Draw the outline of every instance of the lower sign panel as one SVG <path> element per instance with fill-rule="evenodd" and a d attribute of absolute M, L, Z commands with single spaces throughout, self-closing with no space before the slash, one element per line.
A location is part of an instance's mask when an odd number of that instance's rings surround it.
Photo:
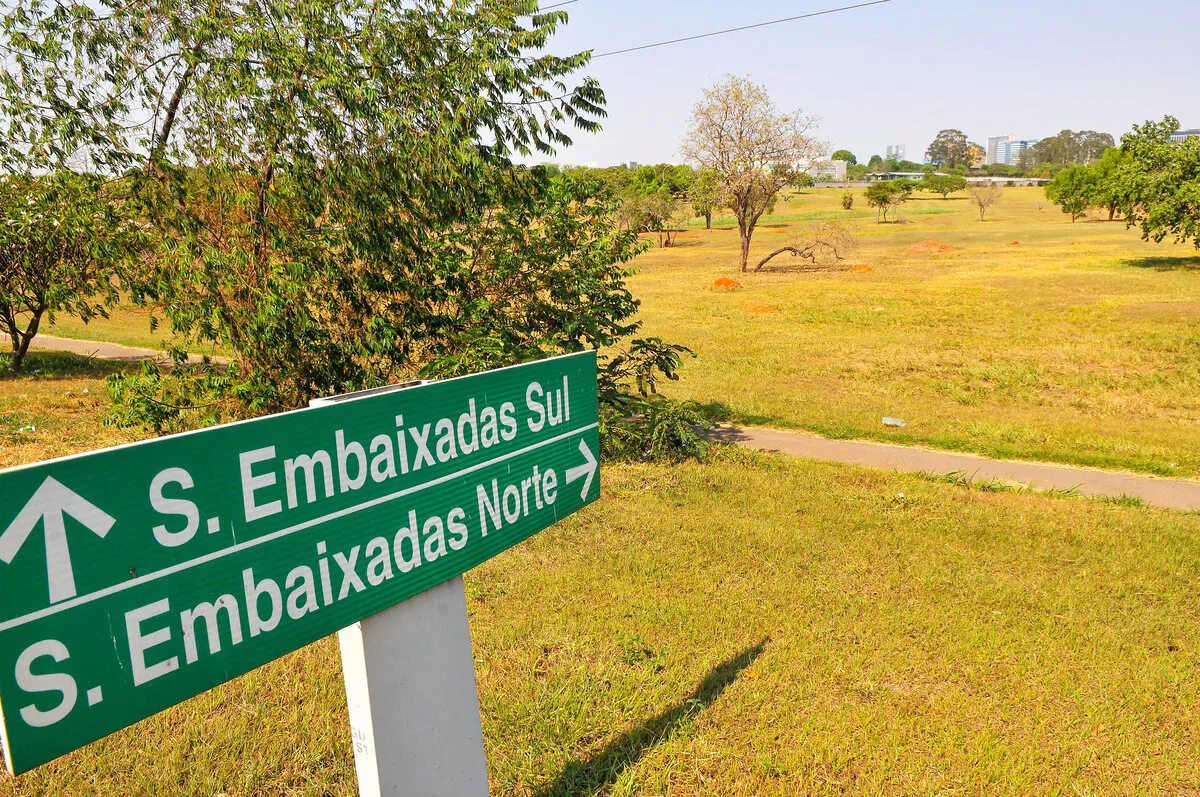
<path fill-rule="evenodd" d="M 371 403 L 404 401 L 411 425 L 424 390 L 445 406 L 446 382 L 308 412 L 305 436 L 344 433 L 328 458 L 328 481 L 319 468 L 300 480 L 295 456 L 283 462 L 275 485 L 266 481 L 267 467 L 246 469 L 244 438 L 230 461 L 242 463 L 226 484 L 227 501 L 241 509 L 237 525 L 248 526 L 277 486 L 281 512 L 256 534 L 229 528 L 227 543 L 157 568 L 5 620 L 0 625 L 0 681 L 6 757 L 11 771 L 22 772 L 168 707 L 465 572 L 599 497 L 594 354 L 590 353 L 504 370 L 505 379 L 487 384 L 488 373 L 456 382 L 481 400 L 511 402 L 520 432 L 508 444 L 441 462 L 431 447 L 430 458 L 440 466 L 379 483 L 376 490 L 338 492 L 347 479 L 353 485 L 373 461 L 366 455 L 357 469 L 342 427 Z M 573 403 L 571 420 L 548 426 L 526 402 L 528 384 L 561 384 Z M 120 506 L 104 505 L 114 530 L 97 545 L 133 545 L 134 534 L 160 542 L 168 536 L 130 527 Z M 340 500 L 306 505 L 305 496 L 321 496 L 325 481 Z M 186 508 L 159 502 L 158 511 L 174 509 L 180 527 L 188 520 Z M 87 569 L 77 558 L 71 579 L 84 579 Z M 69 521 L 72 542 L 86 533 Z M 48 572 L 39 583 L 53 585 L 56 575 Z M 394 405 L 371 418 L 396 415 Z M 0 523 L 16 524 L 11 508 Z M 286 508 L 307 508 L 289 517 Z M 176 495 L 187 495 L 178 478 Z M 47 558 L 52 539 L 47 525 Z"/>

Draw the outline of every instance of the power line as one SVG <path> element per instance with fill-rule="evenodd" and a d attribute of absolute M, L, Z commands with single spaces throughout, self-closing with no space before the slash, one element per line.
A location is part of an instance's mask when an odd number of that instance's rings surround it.
<path fill-rule="evenodd" d="M 872 0 L 872 1 L 816 12 L 727 29 L 665 41 L 601 53 L 592 56 L 593 60 L 605 57 L 706 38 L 788 22 L 822 16 L 891 2 L 891 0 Z M 570 3 L 577 0 L 569 0 Z"/>
<path fill-rule="evenodd" d="M 578 2 L 578 0 L 563 0 L 563 1 L 540 7 L 537 11 L 540 12 L 556 8 Z"/>

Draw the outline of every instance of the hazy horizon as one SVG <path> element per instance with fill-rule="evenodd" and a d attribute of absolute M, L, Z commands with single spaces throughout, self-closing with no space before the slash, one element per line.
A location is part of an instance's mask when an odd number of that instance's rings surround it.
<path fill-rule="evenodd" d="M 608 116 L 600 133 L 573 132 L 574 145 L 527 161 L 607 166 L 630 161 L 653 163 L 682 160 L 678 151 L 691 109 L 705 90 L 728 73 L 746 75 L 765 85 L 781 110 L 801 109 L 822 119 L 817 135 L 834 149 L 850 149 L 861 162 L 895 144 L 905 144 L 908 158 L 919 161 L 938 129 L 959 128 L 972 140 L 985 145 L 987 136 L 1012 134 L 1025 139 L 1042 138 L 1066 128 L 1098 130 L 1119 137 L 1133 125 L 1174 114 L 1183 127 L 1200 127 L 1200 51 L 1192 40 L 1200 24 L 1200 5 L 1173 0 L 1147 0 L 1134 15 L 1115 1 L 1038 3 L 1028 0 L 989 4 L 944 0 L 893 0 L 888 4 L 593 60 L 583 73 L 597 78 L 606 93 Z M 688 2 L 686 13 L 663 1 L 580 0 L 564 7 L 571 19 L 551 40 L 549 50 L 560 55 L 590 49 L 599 53 L 837 7 L 845 2 L 763 0 L 734 7 L 708 0 Z"/>

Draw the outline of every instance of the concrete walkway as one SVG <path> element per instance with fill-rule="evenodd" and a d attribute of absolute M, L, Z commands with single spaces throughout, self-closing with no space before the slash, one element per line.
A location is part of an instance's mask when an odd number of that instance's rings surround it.
<path fill-rule="evenodd" d="M 48 350 L 63 351 L 102 359 L 126 362 L 139 362 L 146 359 L 153 359 L 163 364 L 171 364 L 171 358 L 166 352 L 155 349 L 128 346 L 109 342 L 81 340 L 39 334 L 32 341 L 30 350 Z M 0 332 L 0 351 L 11 351 L 10 338 L 6 333 Z M 212 360 L 219 363 L 227 362 L 229 358 L 214 356 Z M 198 356 L 190 356 L 189 360 L 199 360 Z"/>
<path fill-rule="evenodd" d="M 990 459 L 974 455 L 871 442 L 826 439 L 806 434 L 758 428 L 727 426 L 709 432 L 710 439 L 732 442 L 749 448 L 816 460 L 860 465 L 877 469 L 938 474 L 961 472 L 973 480 L 992 480 L 1027 485 L 1036 489 L 1076 489 L 1083 495 L 1119 497 L 1123 495 L 1139 498 L 1153 506 L 1179 510 L 1200 510 L 1200 482 L 1054 464 Z"/>
<path fill-rule="evenodd" d="M 1140 498 L 1149 505 L 1178 510 L 1200 510 L 1200 482 L 1054 464 L 989 459 L 975 455 L 872 442 L 826 439 L 807 434 L 751 427 L 724 426 L 707 433 L 711 439 L 736 443 L 748 448 L 823 461 L 860 465 L 877 469 L 938 474 L 962 472 L 971 480 L 993 480 L 1028 485 L 1036 489 L 1077 489 L 1081 494 L 1118 497 L 1123 495 Z M 162 351 L 110 343 L 39 335 L 34 339 L 33 348 L 66 351 L 99 358 L 135 362 L 149 358 L 169 363 L 169 357 Z M 0 343 L 7 347 L 8 336 L 0 332 Z M 214 361 L 221 362 L 226 358 L 214 357 Z"/>

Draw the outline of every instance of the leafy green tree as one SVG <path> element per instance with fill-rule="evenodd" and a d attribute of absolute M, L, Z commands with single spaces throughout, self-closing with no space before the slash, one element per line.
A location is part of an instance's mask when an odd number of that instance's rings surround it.
<path fill-rule="evenodd" d="M 1115 143 L 1112 135 L 1089 130 L 1077 132 L 1067 129 L 1054 136 L 1043 138 L 1033 145 L 1030 151 L 1031 157 L 1036 163 L 1062 167 L 1072 164 L 1088 164 L 1101 157 L 1105 150 L 1112 147 Z"/>
<path fill-rule="evenodd" d="M 968 142 L 964 133 L 956 129 L 945 129 L 940 131 L 927 149 L 926 156 L 929 161 L 936 164 L 952 167 L 967 162 L 968 154 Z"/>
<path fill-rule="evenodd" d="M 802 171 L 798 171 L 793 174 L 788 186 L 796 189 L 811 188 L 816 185 L 816 180 L 812 175 L 807 172 Z"/>
<path fill-rule="evenodd" d="M 841 149 L 834 152 L 831 156 L 831 160 L 839 160 L 844 161 L 851 166 L 856 165 L 858 162 L 854 154 L 848 150 L 844 149 Z"/>
<path fill-rule="evenodd" d="M 1110 147 L 1092 167 L 1095 179 L 1094 194 L 1094 205 L 1108 209 L 1109 221 L 1114 220 L 1117 212 L 1130 206 L 1126 171 L 1129 167 L 1129 158 L 1120 147 Z"/>
<path fill-rule="evenodd" d="M 1091 164 L 1101 158 L 1106 151 L 1114 147 L 1115 141 L 1111 134 L 1088 130 L 1079 132 L 1077 139 L 1077 162 L 1085 164 Z"/>
<path fill-rule="evenodd" d="M 144 242 L 145 232 L 126 212 L 127 208 L 98 177 L 65 171 L 40 176 L 6 175 L 0 178 L 0 320 L 11 341 L 13 370 L 19 370 L 44 317 L 53 322 L 56 313 L 69 313 L 84 320 L 107 315 L 107 308 L 117 301 L 118 280 L 128 260 Z"/>
<path fill-rule="evenodd" d="M 234 353 L 228 368 L 180 367 L 119 377 L 112 382 L 118 421 L 175 429 L 303 405 L 314 397 L 478 365 L 509 363 L 553 352 L 600 348 L 607 408 L 651 394 L 656 378 L 670 378 L 683 350 L 637 334 L 636 305 L 625 286 L 628 260 L 641 248 L 634 233 L 618 230 L 604 184 L 567 173 L 561 180 L 512 164 L 513 154 L 554 154 L 574 130 L 597 130 L 605 95 L 591 78 L 565 83 L 589 56 L 547 54 L 548 38 L 567 17 L 561 12 L 538 13 L 534 0 L 318 0 L 298 5 L 188 4 L 165 0 L 132 5 L 104 0 L 18 0 L 2 22 L 12 65 L 0 79 L 0 160 L 54 167 L 83 153 L 104 172 L 121 174 L 162 244 L 146 261 L 138 291 L 187 343 L 217 343 Z"/>
<path fill-rule="evenodd" d="M 969 184 L 963 176 L 951 174 L 947 175 L 932 174 L 926 176 L 917 186 L 917 190 L 941 194 L 944 200 L 948 198 L 949 194 L 965 190 Z"/>
<path fill-rule="evenodd" d="M 886 162 L 882 156 L 878 155 L 873 155 L 869 160 L 867 166 L 868 170 L 873 173 L 880 173 L 886 170 Z"/>
<path fill-rule="evenodd" d="M 888 213 L 898 207 L 910 198 L 916 186 L 914 182 L 903 179 L 881 181 L 873 184 L 866 189 L 865 194 L 868 205 L 877 209 L 877 224 L 880 220 L 880 214 L 882 214 L 882 221 L 886 224 Z"/>
<path fill-rule="evenodd" d="M 1060 171 L 1045 187 L 1045 192 L 1048 199 L 1060 206 L 1063 212 L 1070 214 L 1073 222 L 1080 216 L 1086 214 L 1088 208 L 1095 204 L 1096 182 L 1096 174 L 1092 168 L 1084 165 L 1074 164 Z"/>
<path fill-rule="evenodd" d="M 1129 161 L 1120 169 L 1123 200 L 1127 224 L 1141 227 L 1144 239 L 1160 242 L 1169 236 L 1180 242 L 1190 241 L 1200 249 L 1200 138 L 1190 138 L 1181 142 L 1172 141 L 1171 136 L 1179 127 L 1178 119 L 1167 115 L 1161 122 L 1148 121 L 1122 137 L 1122 148 Z"/>
<path fill-rule="evenodd" d="M 726 204 L 721 182 L 717 174 L 713 170 L 700 169 L 688 192 L 688 199 L 694 215 L 705 219 L 705 229 L 711 231 L 713 212 Z"/>
<path fill-rule="evenodd" d="M 657 188 L 644 185 L 642 190 L 630 190 L 623 195 L 620 216 L 626 228 L 656 235 L 660 249 L 671 246 L 677 233 L 676 224 L 681 201 L 664 186 L 658 183 Z"/>

